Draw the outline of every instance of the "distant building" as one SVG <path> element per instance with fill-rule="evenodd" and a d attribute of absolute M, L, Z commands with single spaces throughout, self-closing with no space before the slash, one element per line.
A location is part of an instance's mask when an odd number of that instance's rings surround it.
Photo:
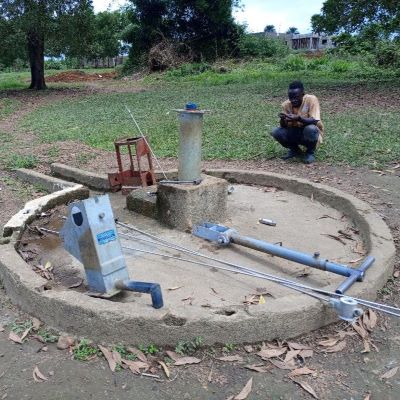
<path fill-rule="evenodd" d="M 334 48 L 336 44 L 332 41 L 332 37 L 324 34 L 311 33 L 307 34 L 289 34 L 285 33 L 265 32 L 265 36 L 270 37 L 274 37 L 283 40 L 288 47 L 293 50 L 318 51 L 322 51 L 326 49 Z"/>

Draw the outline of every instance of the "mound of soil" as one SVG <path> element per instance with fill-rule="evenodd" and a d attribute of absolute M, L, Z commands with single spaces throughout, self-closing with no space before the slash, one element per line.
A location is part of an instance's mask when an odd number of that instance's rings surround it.
<path fill-rule="evenodd" d="M 78 70 L 74 71 L 67 71 L 56 74 L 45 79 L 48 82 L 66 82 L 87 81 L 104 80 L 109 79 L 113 79 L 116 75 L 115 71 L 103 73 L 94 73 L 90 74 L 83 72 L 85 71 Z"/>

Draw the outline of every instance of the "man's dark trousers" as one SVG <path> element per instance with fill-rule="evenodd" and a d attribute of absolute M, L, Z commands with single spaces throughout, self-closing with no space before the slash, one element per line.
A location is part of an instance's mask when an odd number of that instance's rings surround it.
<path fill-rule="evenodd" d="M 305 146 L 307 150 L 307 153 L 313 153 L 316 147 L 318 140 L 319 134 L 319 130 L 316 125 L 311 125 L 306 126 L 302 128 L 292 127 L 278 127 L 273 130 L 272 135 L 283 147 L 291 149 L 296 151 L 299 150 L 298 146 L 301 145 Z"/>

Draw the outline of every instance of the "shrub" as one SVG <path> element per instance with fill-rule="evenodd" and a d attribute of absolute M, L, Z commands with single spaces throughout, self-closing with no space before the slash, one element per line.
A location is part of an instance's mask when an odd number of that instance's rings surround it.
<path fill-rule="evenodd" d="M 349 61 L 343 60 L 337 59 L 339 60 L 335 60 L 330 63 L 330 70 L 334 73 L 343 73 L 349 71 L 351 68 L 351 64 Z"/>
<path fill-rule="evenodd" d="M 273 38 L 269 38 L 264 36 L 248 35 L 243 35 L 239 42 L 239 55 L 242 57 L 267 58 L 282 56 L 286 55 L 289 51 L 286 45 L 280 40 Z"/>
<path fill-rule="evenodd" d="M 291 54 L 285 58 L 281 64 L 281 68 L 282 70 L 291 71 L 299 71 L 306 70 L 307 68 L 307 63 L 304 57 L 299 55 L 293 54 Z"/>
<path fill-rule="evenodd" d="M 45 69 L 48 70 L 60 70 L 64 68 L 64 63 L 63 65 L 62 61 L 56 60 L 46 60 L 45 63 Z"/>
<path fill-rule="evenodd" d="M 400 43 L 396 41 L 380 41 L 375 50 L 375 58 L 378 65 L 383 67 L 396 68 L 400 67 Z"/>
<path fill-rule="evenodd" d="M 167 76 L 174 77 L 182 77 L 192 75 L 197 75 L 201 73 L 205 72 L 211 69 L 211 65 L 207 63 L 188 63 L 180 66 L 179 68 L 171 70 L 167 72 Z"/>

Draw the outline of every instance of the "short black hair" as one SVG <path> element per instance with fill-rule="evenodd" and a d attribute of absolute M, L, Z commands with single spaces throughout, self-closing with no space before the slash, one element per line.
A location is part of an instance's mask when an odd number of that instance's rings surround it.
<path fill-rule="evenodd" d="M 294 81 L 289 84 L 289 90 L 292 89 L 302 89 L 300 90 L 304 91 L 304 87 L 302 82 L 298 80 L 296 81 Z"/>

